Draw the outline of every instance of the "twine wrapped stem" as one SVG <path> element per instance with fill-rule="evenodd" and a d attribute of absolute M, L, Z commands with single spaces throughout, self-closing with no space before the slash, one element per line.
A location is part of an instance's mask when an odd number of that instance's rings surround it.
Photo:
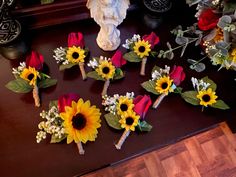
<path fill-rule="evenodd" d="M 39 96 L 38 87 L 36 84 L 33 89 L 33 97 L 35 102 L 35 106 L 38 107 L 40 107 L 40 100 Z"/>
<path fill-rule="evenodd" d="M 79 62 L 79 66 L 83 80 L 87 79 L 87 76 L 85 72 L 84 66 L 84 62 Z"/>
<path fill-rule="evenodd" d="M 110 84 L 110 80 L 109 79 L 105 81 L 102 92 L 102 96 L 106 95 L 107 94 L 107 90 Z"/>
<path fill-rule="evenodd" d="M 80 155 L 84 155 L 85 153 L 84 149 L 83 148 L 82 143 L 79 141 L 80 142 L 76 143 L 77 145 L 77 149 L 78 147 L 79 153 Z"/>
<path fill-rule="evenodd" d="M 152 107 L 155 109 L 157 108 L 165 97 L 166 96 L 168 96 L 164 93 L 161 93 L 163 94 L 159 95 L 155 102 L 154 102 Z"/>
<path fill-rule="evenodd" d="M 125 130 L 122 135 L 117 144 L 115 144 L 116 149 L 120 150 L 122 145 L 123 145 L 123 144 L 128 136 L 129 136 L 130 132 L 130 130 Z"/>
<path fill-rule="evenodd" d="M 147 57 L 144 57 L 142 60 L 141 68 L 140 73 L 140 75 L 144 76 L 145 74 L 145 66 L 146 68 Z"/>

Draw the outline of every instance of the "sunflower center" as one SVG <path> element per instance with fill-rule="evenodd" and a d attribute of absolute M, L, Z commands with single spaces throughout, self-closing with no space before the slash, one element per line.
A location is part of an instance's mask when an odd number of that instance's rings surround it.
<path fill-rule="evenodd" d="M 162 83 L 161 87 L 162 89 L 166 89 L 168 87 L 168 83 L 164 82 L 165 83 Z"/>
<path fill-rule="evenodd" d="M 139 52 L 143 53 L 145 51 L 145 47 L 144 46 L 140 46 L 138 50 L 139 50 Z"/>
<path fill-rule="evenodd" d="M 203 101 L 205 102 L 209 102 L 210 100 L 210 96 L 207 94 L 206 94 L 202 96 Z"/>
<path fill-rule="evenodd" d="M 76 115 L 72 118 L 72 125 L 75 129 L 79 130 L 83 129 L 86 125 L 86 119 L 83 114 L 80 113 Z"/>
<path fill-rule="evenodd" d="M 72 55 L 73 59 L 78 59 L 79 57 L 79 53 L 77 52 L 73 52 L 73 53 Z"/>
<path fill-rule="evenodd" d="M 34 77 L 34 74 L 32 73 L 28 75 L 27 79 L 31 81 Z"/>
<path fill-rule="evenodd" d="M 128 125 L 132 125 L 134 121 L 132 117 L 128 117 L 127 119 L 126 117 L 126 124 Z"/>
<path fill-rule="evenodd" d="M 128 106 L 126 104 L 122 104 L 121 103 L 120 108 L 122 111 L 127 111 L 128 110 Z"/>
<path fill-rule="evenodd" d="M 110 70 L 109 67 L 104 67 L 102 70 L 102 71 L 104 74 L 108 74 Z"/>

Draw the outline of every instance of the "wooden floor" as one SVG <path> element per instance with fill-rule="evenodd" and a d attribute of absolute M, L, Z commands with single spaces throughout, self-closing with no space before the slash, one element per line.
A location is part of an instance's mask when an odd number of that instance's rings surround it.
<path fill-rule="evenodd" d="M 120 164 L 106 168 L 84 176 L 82 177 L 236 177 L 236 135 L 232 134 L 226 123 L 221 123 L 219 126 L 206 132 L 200 134 L 177 143 L 161 149 L 157 150 Z"/>

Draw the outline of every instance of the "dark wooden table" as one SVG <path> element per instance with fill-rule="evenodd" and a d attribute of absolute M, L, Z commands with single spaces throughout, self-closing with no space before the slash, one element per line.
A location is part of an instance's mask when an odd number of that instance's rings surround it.
<path fill-rule="evenodd" d="M 12 67 L 18 66 L 20 60 L 12 61 L 0 57 L 0 138 L 1 142 L 0 149 L 0 172 L 1 176 L 18 177 L 34 176 L 35 177 L 61 177 L 77 176 L 106 166 L 115 164 L 119 162 L 174 142 L 205 130 L 225 120 L 231 121 L 235 115 L 236 85 L 234 78 L 235 72 L 223 69 L 217 73 L 217 67 L 211 66 L 210 61 L 205 61 L 207 64 L 207 70 L 201 73 L 196 73 L 189 69 L 186 59 L 191 58 L 200 58 L 200 50 L 193 46 L 188 48 L 186 53 L 183 58 L 179 58 L 177 53 L 175 59 L 171 61 L 164 59 L 149 59 L 147 65 L 147 74 L 143 77 L 139 76 L 140 63 L 136 64 L 130 63 L 125 66 L 126 76 L 124 79 L 112 83 L 109 88 L 108 94 L 112 95 L 116 93 L 122 94 L 133 91 L 136 95 L 141 94 L 148 94 L 145 90 L 141 88 L 140 83 L 149 79 L 151 68 L 156 64 L 162 67 L 165 65 L 182 65 L 186 71 L 187 75 L 186 79 L 183 84 L 184 90 L 192 89 L 190 78 L 193 76 L 199 78 L 207 75 L 215 81 L 218 85 L 217 93 L 232 109 L 227 111 L 223 111 L 214 109 L 209 109 L 202 112 L 200 107 L 195 107 L 184 102 L 179 95 L 172 94 L 165 98 L 157 110 L 151 109 L 148 113 L 146 119 L 154 127 L 150 133 L 137 133 L 135 132 L 130 135 L 120 151 L 116 150 L 114 144 L 122 135 L 122 131 L 116 131 L 108 127 L 102 116 L 102 126 L 99 130 L 98 137 L 95 142 L 88 142 L 84 147 L 86 154 L 80 156 L 74 143 L 68 145 L 64 142 L 57 144 L 50 144 L 48 139 L 37 145 L 35 137 L 38 130 L 37 124 L 41 121 L 39 114 L 42 110 L 47 110 L 49 102 L 58 98 L 61 94 L 73 92 L 80 94 L 82 98 L 91 100 L 91 102 L 101 108 L 103 114 L 105 113 L 101 105 L 101 98 L 100 94 L 104 83 L 90 79 L 83 81 L 80 74 L 79 68 L 75 67 L 62 72 L 58 71 L 58 66 L 53 58 L 53 49 L 58 47 L 67 45 L 67 34 L 73 31 L 80 31 L 84 34 L 86 46 L 90 48 L 91 56 L 98 56 L 103 55 L 109 57 L 115 52 L 105 52 L 99 49 L 95 41 L 99 28 L 95 22 L 91 19 L 77 22 L 59 25 L 53 27 L 36 30 L 27 33 L 26 38 L 31 39 L 32 49 L 36 50 L 44 55 L 47 68 L 50 76 L 58 79 L 58 85 L 51 88 L 40 90 L 42 103 L 40 108 L 34 107 L 34 102 L 31 94 L 17 94 L 7 90 L 4 86 L 7 82 L 14 79 L 12 73 Z M 190 9 L 181 1 L 178 6 L 174 5 L 170 13 L 174 14 L 174 17 L 167 14 L 161 26 L 154 31 L 160 36 L 161 43 L 156 49 L 158 50 L 165 48 L 165 43 L 170 40 L 174 45 L 173 38 L 169 31 L 179 24 L 186 26 L 190 25 L 194 20 L 193 9 Z M 147 28 L 142 21 L 142 13 L 139 11 L 132 11 L 120 26 L 122 43 L 135 33 L 141 35 L 150 33 L 151 29 Z M 180 10 L 185 11 L 185 14 L 180 15 Z M 153 102 L 157 96 L 151 95 Z M 120 48 L 124 53 L 125 51 L 121 46 Z M 90 69 L 86 67 L 87 72 Z"/>

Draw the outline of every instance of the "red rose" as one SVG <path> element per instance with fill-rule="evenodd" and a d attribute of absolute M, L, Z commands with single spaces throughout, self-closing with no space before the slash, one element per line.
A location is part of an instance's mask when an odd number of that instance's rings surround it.
<path fill-rule="evenodd" d="M 116 52 L 111 59 L 112 64 L 116 67 L 119 68 L 123 65 L 126 64 L 126 60 L 124 59 L 122 54 L 121 51 L 117 50 Z"/>
<path fill-rule="evenodd" d="M 59 113 L 60 112 L 65 112 L 65 106 L 71 106 L 72 102 L 73 101 L 77 102 L 79 100 L 80 96 L 77 94 L 69 93 L 71 94 L 66 94 L 59 97 L 58 102 Z"/>
<path fill-rule="evenodd" d="M 68 47 L 72 47 L 74 46 L 82 48 L 84 48 L 85 45 L 84 40 L 83 34 L 79 32 L 77 33 L 73 32 L 69 34 L 68 37 Z"/>
<path fill-rule="evenodd" d="M 210 9 L 207 9 L 205 10 L 200 14 L 198 24 L 199 29 L 203 30 L 204 31 L 209 30 L 215 28 L 219 20 L 219 16 Z"/>
<path fill-rule="evenodd" d="M 144 35 L 142 38 L 143 40 L 148 41 L 151 46 L 151 49 L 153 49 L 155 45 L 159 43 L 159 41 L 160 41 L 158 36 L 153 32 L 150 32 L 152 33 L 148 35 Z"/>
<path fill-rule="evenodd" d="M 186 75 L 185 74 L 183 70 L 183 67 L 181 66 L 174 66 L 174 67 L 171 73 L 170 74 L 170 78 L 174 80 L 173 81 L 176 86 L 180 85 L 180 83 L 184 80 Z"/>
<path fill-rule="evenodd" d="M 43 56 L 35 51 L 32 51 L 31 54 L 26 57 L 26 66 L 29 67 L 29 66 L 35 68 L 37 70 L 42 70 L 43 68 L 43 64 L 44 60 Z"/>
<path fill-rule="evenodd" d="M 139 115 L 141 119 L 145 119 L 144 118 L 148 110 L 152 103 L 150 97 L 146 95 L 142 96 L 140 95 L 136 97 L 133 101 L 134 105 L 135 105 L 134 107 L 134 111 Z"/>

